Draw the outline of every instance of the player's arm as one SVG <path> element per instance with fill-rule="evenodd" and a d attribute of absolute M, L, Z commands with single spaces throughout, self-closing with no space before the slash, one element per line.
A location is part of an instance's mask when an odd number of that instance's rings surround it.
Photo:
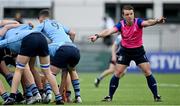
<path fill-rule="evenodd" d="M 1 20 L 0 22 L 0 26 L 3 26 L 9 24 L 19 24 L 19 22 L 11 20 Z"/>
<path fill-rule="evenodd" d="M 9 24 L 5 25 L 1 30 L 0 28 L 0 36 L 4 36 L 7 31 L 12 28 L 14 28 L 20 26 L 20 24 Z"/>
<path fill-rule="evenodd" d="M 103 30 L 103 31 L 97 34 L 90 36 L 89 39 L 91 39 L 92 42 L 96 41 L 98 38 L 109 36 L 117 32 L 118 30 L 114 27 L 112 28 Z"/>
<path fill-rule="evenodd" d="M 75 35 L 76 35 L 75 31 L 74 31 L 70 29 L 68 33 L 67 33 L 70 37 L 70 38 L 74 43 Z"/>
<path fill-rule="evenodd" d="M 75 36 L 76 35 L 75 31 L 63 25 L 63 28 L 67 35 L 68 34 L 69 35 L 71 40 L 74 42 Z"/>
<path fill-rule="evenodd" d="M 141 24 L 142 27 L 146 27 L 150 26 L 161 23 L 164 23 L 166 18 L 162 17 L 161 17 L 157 19 L 152 19 L 144 20 Z"/>

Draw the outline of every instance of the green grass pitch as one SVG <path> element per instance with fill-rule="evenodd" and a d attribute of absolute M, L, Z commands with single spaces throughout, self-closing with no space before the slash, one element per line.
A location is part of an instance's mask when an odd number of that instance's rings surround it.
<path fill-rule="evenodd" d="M 64 105 L 145 105 L 143 106 L 150 105 L 163 105 L 161 106 L 168 105 L 180 105 L 180 74 L 154 74 L 155 77 L 158 83 L 158 87 L 159 93 L 162 97 L 163 102 L 154 102 L 153 99 L 152 95 L 146 83 L 146 78 L 142 75 L 144 74 L 131 74 L 127 73 L 120 81 L 119 86 L 115 94 L 112 102 L 101 102 L 104 96 L 108 95 L 108 90 L 109 81 L 111 77 L 111 75 L 104 79 L 100 84 L 99 88 L 95 88 L 94 84 L 94 80 L 99 73 L 81 73 L 79 74 L 80 78 L 81 94 L 83 102 L 82 104 L 78 104 L 70 103 L 72 104 L 67 103 Z M 1 75 L 0 78 L 4 83 L 8 91 L 11 91 Z M 2 104 L 2 99 L 0 99 L 0 104 Z M 72 97 L 74 97 L 74 94 L 72 94 Z M 53 103 L 49 104 L 52 105 Z"/>

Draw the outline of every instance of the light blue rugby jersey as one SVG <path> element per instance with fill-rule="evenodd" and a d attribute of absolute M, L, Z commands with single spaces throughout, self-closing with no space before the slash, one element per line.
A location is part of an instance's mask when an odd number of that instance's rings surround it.
<path fill-rule="evenodd" d="M 40 24 L 34 28 L 35 30 L 40 31 L 48 38 L 52 41 L 52 43 L 67 42 L 72 42 L 68 34 L 66 33 L 68 33 L 70 29 L 66 27 L 54 20 L 47 19 L 45 20 Z"/>
<path fill-rule="evenodd" d="M 116 50 L 117 53 L 121 47 L 120 43 L 122 38 L 121 35 L 118 35 L 115 40 L 114 42 L 117 47 Z"/>
<path fill-rule="evenodd" d="M 122 37 L 121 39 L 121 35 L 118 35 L 115 40 L 114 42 L 117 46 L 118 45 L 120 44 Z"/>
<path fill-rule="evenodd" d="M 26 36 L 34 32 L 38 32 L 34 30 L 30 30 L 33 28 L 27 24 L 22 24 L 21 26 L 14 28 L 11 29 L 7 31 L 3 38 L 0 42 L 0 47 L 6 47 L 14 51 L 15 52 L 19 53 L 21 45 L 22 39 Z"/>
<path fill-rule="evenodd" d="M 2 38 L 4 37 L 0 36 L 0 40 L 4 39 Z M 0 26 L 0 29 L 2 29 L 2 26 Z M 0 19 L 0 21 L 1 21 L 1 20 Z"/>
<path fill-rule="evenodd" d="M 57 22 L 57 21 L 49 19 L 47 19 L 45 20 L 40 24 L 35 27 L 34 30 L 41 31 L 45 36 L 51 40 L 51 43 L 47 46 L 49 46 L 49 50 L 50 56 L 54 56 L 57 50 L 60 46 L 68 44 L 69 45 L 75 46 L 70 38 L 70 37 L 67 33 L 71 30 L 60 23 Z"/>

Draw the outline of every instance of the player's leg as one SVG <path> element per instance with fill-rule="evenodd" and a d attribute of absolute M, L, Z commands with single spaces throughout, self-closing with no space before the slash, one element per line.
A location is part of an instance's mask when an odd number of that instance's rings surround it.
<path fill-rule="evenodd" d="M 121 77 L 122 75 L 123 77 L 123 73 L 124 74 L 127 67 L 127 65 L 120 64 L 116 64 L 115 70 L 116 69 L 113 76 L 112 77 L 110 81 L 109 88 L 109 95 L 105 97 L 102 101 L 112 101 L 113 97 L 114 94 L 119 85 L 119 80 Z"/>
<path fill-rule="evenodd" d="M 37 102 L 40 102 L 41 100 L 41 96 L 37 87 L 35 83 L 34 78 L 32 74 L 28 65 L 26 65 L 25 70 L 23 73 L 23 80 L 25 81 L 26 87 L 26 94 L 25 92 L 26 96 L 26 100 L 27 104 L 33 104 Z"/>
<path fill-rule="evenodd" d="M 80 83 L 78 74 L 76 69 L 76 65 L 79 63 L 80 57 L 80 53 L 79 49 L 75 48 L 77 47 L 70 46 L 68 47 L 67 45 L 66 50 L 66 51 L 69 55 L 68 58 L 69 56 L 67 63 L 67 68 L 71 78 L 71 82 L 74 90 L 75 96 L 75 100 L 74 102 L 78 103 L 82 103 L 82 101 L 80 91 Z"/>
<path fill-rule="evenodd" d="M 145 76 L 146 76 L 148 86 L 153 94 L 154 100 L 157 102 L 161 101 L 161 97 L 158 95 L 157 84 L 156 80 L 155 80 L 154 76 L 153 76 L 151 71 L 149 62 L 145 62 L 143 63 L 142 63 L 138 65 L 142 70 L 143 71 Z"/>
<path fill-rule="evenodd" d="M 66 89 L 64 93 L 65 93 L 65 96 L 67 100 L 66 102 L 70 103 L 71 101 L 72 103 L 71 92 L 70 88 L 71 86 L 71 78 L 68 72 L 66 81 L 66 85 L 65 89 Z"/>
<path fill-rule="evenodd" d="M 115 69 L 115 65 L 114 64 L 110 64 L 108 69 L 103 72 L 100 76 L 101 81 L 102 79 L 110 74 L 114 73 Z"/>
<path fill-rule="evenodd" d="M 63 97 L 64 102 L 68 101 L 66 99 L 66 97 L 64 92 L 66 92 L 66 85 L 68 72 L 67 69 L 62 69 L 61 76 L 61 80 L 59 88 L 59 90 Z"/>
<path fill-rule="evenodd" d="M 109 95 L 105 97 L 102 101 L 112 101 L 113 97 L 114 94 L 119 85 L 119 79 L 122 77 L 126 70 L 127 66 L 129 66 L 131 59 L 132 58 L 129 58 L 126 54 L 125 48 L 121 48 L 116 54 L 117 58 L 117 63 L 116 63 L 114 75 L 112 77 L 110 81 L 109 88 Z"/>
<path fill-rule="evenodd" d="M 56 103 L 57 104 L 64 104 L 62 100 L 62 97 L 59 91 L 56 79 L 54 75 L 52 73 L 50 69 L 50 62 L 49 51 L 47 41 L 45 37 L 40 33 L 36 33 L 38 34 L 34 37 L 36 37 L 41 40 L 38 41 L 38 47 L 35 49 L 38 49 L 38 53 L 37 51 L 39 57 L 40 65 L 42 71 L 48 80 L 48 81 L 50 84 L 55 95 Z"/>
<path fill-rule="evenodd" d="M 55 66 L 55 65 L 52 65 L 50 66 L 51 71 L 54 76 L 56 77 L 59 73 L 62 72 L 62 69 L 61 69 Z M 62 88 L 62 86 L 65 86 L 64 84 L 60 83 L 60 85 L 58 85 L 59 86 L 59 91 L 62 96 L 63 99 L 65 99 L 63 98 L 63 90 L 65 88 L 61 89 Z M 54 62 L 51 57 L 51 61 Z M 62 78 L 61 78 L 61 82 L 62 82 Z M 62 76 L 62 73 L 61 76 Z M 60 64 L 59 64 L 60 65 Z M 63 100 L 64 101 L 64 100 Z"/>
<path fill-rule="evenodd" d="M 80 59 L 80 55 L 79 51 L 76 47 L 72 46 L 61 46 L 56 52 L 56 53 L 53 59 L 52 60 L 52 65 L 53 65 L 59 68 L 63 69 L 67 69 L 71 77 L 71 81 L 74 89 L 75 94 L 75 98 L 76 102 L 81 103 L 82 101 L 80 95 L 80 84 L 78 75 L 75 69 L 75 67 L 78 63 Z"/>
<path fill-rule="evenodd" d="M 25 67 L 28 62 L 30 58 L 28 56 L 18 55 L 17 60 L 16 67 L 13 79 L 12 84 L 11 93 L 16 93 L 18 87 L 22 76 L 22 74 L 25 69 Z"/>
<path fill-rule="evenodd" d="M 5 61 L 1 61 L 0 65 L 1 69 L 2 76 L 3 75 L 6 79 L 6 80 L 11 87 L 13 77 L 13 73 L 9 71 L 8 67 L 6 66 Z"/>
<path fill-rule="evenodd" d="M 8 82 L 8 83 L 10 86 L 12 82 L 13 74 L 14 73 L 10 72 L 7 66 L 7 65 L 11 65 L 16 66 L 15 57 L 17 56 L 16 53 L 12 52 L 11 51 L 10 49 L 6 48 L 1 48 L 0 51 L 1 52 L 0 55 L 1 65 L 0 63 L 1 72 Z M 11 80 L 11 81 L 8 81 L 7 78 Z"/>
<path fill-rule="evenodd" d="M 71 84 L 71 79 L 69 73 L 67 69 L 62 69 L 61 79 L 61 83 L 59 89 L 61 93 L 62 95 L 63 93 L 63 98 L 64 102 L 72 102 L 71 96 L 71 92 L 70 88 Z"/>
<path fill-rule="evenodd" d="M 71 90 L 70 92 L 71 79 L 69 75 L 69 73 L 67 73 L 67 69 L 61 69 L 53 65 L 51 65 L 51 70 L 54 76 L 55 74 L 55 76 L 61 71 L 62 72 L 61 77 L 61 81 L 59 89 L 60 93 L 64 96 L 63 97 L 64 102 L 71 102 L 72 101 L 71 98 Z"/>
<path fill-rule="evenodd" d="M 42 74 L 44 73 L 40 74 L 41 80 L 43 87 L 43 91 L 41 95 L 42 95 L 42 102 L 46 104 L 50 103 L 52 99 L 52 88 L 50 84 L 44 74 Z"/>
<path fill-rule="evenodd" d="M 82 101 L 80 91 L 80 84 L 79 77 L 75 68 L 70 68 L 69 71 L 69 73 L 71 77 L 71 82 L 74 90 L 75 96 L 75 101 L 73 102 L 77 103 L 81 103 Z"/>
<path fill-rule="evenodd" d="M 94 83 L 96 88 L 97 87 L 98 87 L 100 83 L 100 82 L 102 79 L 110 74 L 114 73 L 115 69 L 115 65 L 112 63 L 110 63 L 109 66 L 109 68 L 105 70 L 95 79 L 95 83 Z"/>
<path fill-rule="evenodd" d="M 1 80 L 0 81 L 0 94 L 3 100 L 6 101 L 8 99 L 9 95 L 8 91 L 7 93 L 6 91 Z"/>
<path fill-rule="evenodd" d="M 0 58 L 1 62 L 0 66 L 1 68 L 1 72 L 6 79 L 6 80 L 11 87 L 13 77 L 13 73 L 9 71 L 8 67 L 7 66 L 7 65 L 11 65 L 16 66 L 15 57 L 17 56 L 16 53 L 12 52 L 10 49 L 6 48 L 1 48 L 0 51 L 1 52 L 0 55 L 1 55 Z"/>
<path fill-rule="evenodd" d="M 69 73 L 65 73 L 67 72 L 67 69 L 61 69 L 53 65 L 51 65 L 51 70 L 54 76 L 55 74 L 55 76 L 61 71 L 62 72 L 61 77 L 61 81 L 59 89 L 61 95 L 62 93 L 63 97 L 64 102 L 72 102 L 71 95 L 70 87 L 71 83 L 71 79 Z"/>
<path fill-rule="evenodd" d="M 41 94 L 42 92 L 43 94 L 43 86 L 40 74 L 35 67 L 36 57 L 34 57 L 30 59 L 29 63 L 30 69 L 34 77 L 35 81 L 35 82 Z"/>
<path fill-rule="evenodd" d="M 5 55 L 4 50 L 3 48 L 0 48 L 0 73 L 4 76 L 5 76 L 5 72 L 7 71 L 3 72 L 4 68 L 3 70 L 5 64 L 3 60 L 2 62 L 2 60 L 4 56 Z M 3 100 L 6 101 L 7 98 L 8 100 L 9 95 L 5 90 L 5 89 L 2 82 L 1 81 L 0 79 L 0 94 Z M 2 64 L 3 61 L 4 64 Z M 7 69 L 6 67 L 5 69 Z"/>
<path fill-rule="evenodd" d="M 50 102 L 52 97 L 51 93 L 48 93 L 51 98 L 47 100 L 45 99 L 47 98 L 46 91 L 47 91 L 46 88 L 48 88 L 48 92 L 50 87 L 51 88 L 51 86 L 47 83 L 49 82 L 45 80 L 47 79 L 43 76 L 45 75 L 42 75 L 42 72 L 37 70 L 35 67 L 36 57 L 33 58 L 31 58 L 29 63 L 30 67 L 30 69 L 34 77 L 36 85 L 37 85 L 39 91 L 42 98 L 42 102 L 47 104 L 48 103 Z M 50 90 L 50 92 L 51 91 L 53 90 Z"/>
<path fill-rule="evenodd" d="M 50 84 L 45 76 L 43 76 L 44 80 L 43 78 L 44 89 L 43 98 L 43 102 L 47 104 L 51 102 L 52 98 L 52 88 Z"/>
<path fill-rule="evenodd" d="M 72 46 L 61 46 L 56 52 L 55 56 L 52 58 L 52 62 L 51 64 L 57 67 L 62 69 L 66 69 L 67 68 L 69 72 L 71 77 L 71 81 L 75 92 L 75 98 L 76 100 L 79 99 L 79 102 L 83 102 L 82 101 L 80 97 L 80 85 L 78 76 L 74 68 L 76 66 L 80 59 L 80 55 L 79 51 L 76 47 Z"/>
<path fill-rule="evenodd" d="M 4 105 L 13 105 L 15 102 L 16 96 L 16 92 L 19 86 L 20 82 L 23 72 L 25 69 L 25 67 L 28 62 L 30 58 L 28 56 L 18 55 L 17 57 L 16 68 L 14 74 L 13 81 L 12 82 L 11 91 L 10 98 L 8 98 Z"/>
<path fill-rule="evenodd" d="M 58 87 L 57 82 L 54 75 L 52 73 L 50 69 L 50 61 L 49 56 L 45 56 L 47 57 L 39 57 L 40 62 L 42 71 L 47 78 L 49 82 L 51 85 L 53 91 L 55 95 L 56 103 L 59 104 L 63 104 L 62 99 L 62 97 L 59 91 Z"/>
<path fill-rule="evenodd" d="M 139 48 L 137 48 L 136 51 L 136 56 L 134 56 L 134 60 L 136 63 L 141 69 L 144 73 L 145 77 L 146 75 L 147 83 L 150 89 L 153 94 L 155 102 L 156 101 L 161 101 L 161 98 L 158 94 L 157 88 L 157 84 L 155 79 L 152 74 L 149 61 L 147 57 L 146 56 L 145 51 L 143 47 Z"/>
<path fill-rule="evenodd" d="M 13 79 L 11 90 L 10 99 L 9 98 L 7 102 L 5 102 L 5 105 L 9 105 L 14 104 L 13 98 L 14 100 L 15 96 L 15 93 L 19 85 L 22 75 L 23 71 L 25 70 L 25 66 L 26 66 L 30 59 L 30 57 L 34 57 L 38 54 L 36 50 L 38 50 L 39 46 L 37 45 L 40 45 L 39 42 L 42 43 L 39 41 L 43 41 L 41 40 L 37 40 L 42 38 L 40 37 L 43 37 L 45 39 L 42 34 L 42 36 L 35 36 L 35 35 L 39 33 L 32 33 L 30 34 L 22 39 L 22 41 L 19 54 L 18 55 L 16 61 L 16 67 Z"/>
<path fill-rule="evenodd" d="M 11 72 L 9 70 L 4 60 L 3 61 L 2 60 L 0 65 L 1 69 L 1 73 L 3 73 L 3 75 L 10 86 L 12 85 L 13 75 L 15 75 Z M 24 102 L 24 98 L 22 94 L 18 89 L 17 91 L 16 98 L 16 102 L 19 103 Z"/>

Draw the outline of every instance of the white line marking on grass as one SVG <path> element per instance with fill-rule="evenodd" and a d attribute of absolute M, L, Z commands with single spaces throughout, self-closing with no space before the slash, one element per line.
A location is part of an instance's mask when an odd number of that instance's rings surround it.
<path fill-rule="evenodd" d="M 178 84 L 172 84 L 160 83 L 162 84 L 158 84 L 158 86 L 165 87 L 180 87 L 180 85 Z"/>
<path fill-rule="evenodd" d="M 146 87 L 148 85 L 145 83 L 143 84 L 135 84 L 137 85 L 129 84 L 123 84 L 120 86 L 118 87 L 122 89 L 124 88 L 125 89 L 133 89 L 131 87 L 136 87 L 134 89 L 138 89 L 142 87 Z M 80 85 L 83 86 L 85 88 L 93 87 L 92 88 L 91 90 L 94 91 L 98 91 L 104 89 L 108 89 L 109 86 L 104 84 L 105 83 L 100 84 L 99 88 L 101 89 L 99 89 L 95 88 L 93 84 L 94 83 L 89 83 L 85 85 Z M 180 84 L 171 83 L 173 84 L 167 83 L 159 83 L 156 85 L 160 87 L 173 88 L 180 88 Z M 88 88 L 87 90 L 89 90 Z"/>

